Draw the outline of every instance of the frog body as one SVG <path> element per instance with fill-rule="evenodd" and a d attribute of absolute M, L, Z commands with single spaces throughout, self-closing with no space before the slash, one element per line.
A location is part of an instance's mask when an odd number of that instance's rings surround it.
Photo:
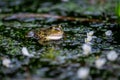
<path fill-rule="evenodd" d="M 36 35 L 41 39 L 45 39 L 45 41 L 54 40 L 58 40 L 62 38 L 63 34 L 63 32 L 61 26 L 57 27 L 51 27 L 43 29 L 40 29 L 40 30 L 36 32 Z"/>
<path fill-rule="evenodd" d="M 64 37 L 63 36 L 64 33 L 61 26 L 60 25 L 58 26 L 54 26 L 46 28 L 42 28 L 38 30 L 34 31 L 34 37 L 38 39 L 38 41 L 40 44 L 46 42 L 55 40 L 59 40 Z M 32 36 L 33 36 L 33 35 L 32 34 Z"/>

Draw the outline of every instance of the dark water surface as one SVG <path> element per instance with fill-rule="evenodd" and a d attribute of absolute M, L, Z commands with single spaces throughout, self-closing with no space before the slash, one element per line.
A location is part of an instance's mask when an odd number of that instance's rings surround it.
<path fill-rule="evenodd" d="M 118 80 L 120 77 L 120 60 L 119 56 L 120 52 L 120 36 L 119 38 L 120 31 L 120 27 L 117 21 L 117 17 L 114 13 L 110 8 L 112 7 L 109 5 L 116 2 L 111 0 L 106 3 L 101 4 L 95 3 L 98 5 L 91 5 L 90 2 L 80 0 L 80 1 L 76 0 L 72 1 L 73 0 L 64 1 L 56 0 L 48 1 L 50 0 L 43 1 L 35 0 L 37 1 L 29 0 L 12 0 L 14 1 L 8 0 L 0 0 L 0 79 L 7 80 L 31 80 L 35 79 L 42 80 L 79 80 L 78 73 L 78 69 L 85 68 L 89 69 L 89 75 L 87 75 L 87 80 Z M 41 28 L 53 26 L 54 25 L 61 25 L 64 32 L 64 35 L 63 39 L 56 41 L 50 41 L 48 45 L 43 45 L 39 44 L 37 40 L 33 38 L 27 38 L 25 37 L 28 32 L 32 30 L 36 30 Z M 23 55 L 21 50 L 26 47 L 29 53 L 33 55 L 32 57 Z M 88 50 L 89 46 L 88 45 L 84 51 L 83 44 L 89 44 L 91 49 L 90 53 L 88 55 L 82 54 Z M 101 58 L 106 60 L 100 68 L 97 67 L 98 63 L 95 62 Z M 92 32 L 90 31 L 94 31 L 94 34 L 89 36 L 93 39 L 85 43 L 85 38 L 88 38 L 87 33 Z M 109 59 L 107 54 L 110 54 L 114 57 L 117 56 L 115 60 L 111 60 L 111 56 Z M 4 59 L 8 59 L 8 67 L 2 62 L 6 60 Z M 41 16 L 41 14 L 47 14 L 52 17 Z M 62 17 L 67 16 L 73 17 L 69 19 L 67 17 Z M 57 15 L 59 15 L 59 19 L 55 17 Z M 110 51 L 115 51 L 115 53 L 110 53 Z M 21 16 L 17 17 L 18 14 L 22 14 Z M 99 65 L 103 62 L 100 60 Z M 33 14 L 31 18 L 31 13 Z M 36 15 L 39 14 L 39 16 Z"/>

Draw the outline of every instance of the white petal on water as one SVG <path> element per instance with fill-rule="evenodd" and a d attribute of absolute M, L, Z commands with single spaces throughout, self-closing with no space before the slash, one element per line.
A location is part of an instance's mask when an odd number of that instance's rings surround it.
<path fill-rule="evenodd" d="M 118 57 L 118 55 L 115 51 L 111 51 L 107 53 L 107 59 L 111 61 L 115 61 Z"/>
<path fill-rule="evenodd" d="M 87 33 L 87 38 L 85 38 L 85 43 L 91 44 L 92 39 L 94 38 L 93 33 L 94 35 L 94 31 L 91 31 Z"/>
<path fill-rule="evenodd" d="M 83 54 L 87 55 L 92 52 L 92 49 L 90 45 L 88 44 L 83 44 L 82 48 L 83 50 Z"/>
<path fill-rule="evenodd" d="M 102 68 L 105 63 L 106 63 L 106 59 L 104 58 L 100 58 L 95 61 L 95 66 L 98 68 Z"/>
<path fill-rule="evenodd" d="M 89 75 L 90 70 L 88 69 L 90 68 L 81 67 L 83 68 L 78 69 L 77 74 L 78 78 L 82 79 L 86 79 Z"/>
<path fill-rule="evenodd" d="M 11 62 L 11 60 L 6 58 L 3 58 L 2 63 L 4 66 L 10 68 L 8 67 L 12 67 Z"/>
<path fill-rule="evenodd" d="M 91 41 L 93 37 L 91 36 L 87 36 L 87 38 L 85 38 L 85 43 L 86 43 Z"/>
<path fill-rule="evenodd" d="M 87 33 L 87 36 L 93 36 L 94 32 L 95 31 L 91 31 Z"/>
<path fill-rule="evenodd" d="M 112 34 L 112 32 L 113 31 L 109 30 L 105 32 L 106 37 L 107 36 L 111 36 Z"/>
<path fill-rule="evenodd" d="M 29 57 L 32 57 L 33 55 L 29 53 L 27 48 L 25 47 L 23 47 L 22 50 L 22 54 Z"/>

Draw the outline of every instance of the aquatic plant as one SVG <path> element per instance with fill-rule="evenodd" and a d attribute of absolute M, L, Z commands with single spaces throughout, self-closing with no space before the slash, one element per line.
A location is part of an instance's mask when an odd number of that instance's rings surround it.
<path fill-rule="evenodd" d="M 120 1 L 118 0 L 118 2 L 115 8 L 116 15 L 117 15 L 119 19 L 120 17 Z"/>

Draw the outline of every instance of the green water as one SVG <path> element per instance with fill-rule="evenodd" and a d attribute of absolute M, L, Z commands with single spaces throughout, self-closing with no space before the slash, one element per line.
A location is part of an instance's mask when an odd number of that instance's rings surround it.
<path fill-rule="evenodd" d="M 119 74 L 120 70 L 119 66 L 120 66 L 119 60 L 120 60 L 119 56 L 120 50 L 120 41 L 119 39 L 120 29 L 119 25 L 116 20 L 117 19 L 113 11 L 110 10 L 111 5 L 110 7 L 111 2 L 109 3 L 104 4 L 104 6 L 98 5 L 91 5 L 86 3 L 88 2 L 80 1 L 80 2 L 76 0 L 74 1 L 63 2 L 59 1 L 44 1 L 20 0 L 22 1 L 16 0 L 12 1 L 8 0 L 0 0 L 1 1 L 0 6 L 1 6 L 0 10 L 0 68 L 0 79 L 6 80 L 23 79 L 33 79 L 37 78 L 43 80 L 57 80 L 55 79 L 62 80 L 79 80 L 77 76 L 77 72 L 79 68 L 84 67 L 88 67 L 90 70 L 88 80 L 93 79 L 108 80 L 112 79 L 117 80 L 120 76 Z M 39 44 L 37 40 L 33 38 L 27 38 L 25 37 L 28 32 L 32 30 L 36 30 L 45 27 L 49 27 L 53 25 L 61 25 L 65 34 L 64 35 L 63 39 L 56 41 L 50 41 L 48 45 L 43 45 Z M 14 18 L 16 19 L 9 18 L 15 14 L 16 13 L 31 13 L 48 14 L 66 16 L 85 18 L 98 19 L 102 21 L 100 22 L 78 21 L 60 20 L 52 18 Z M 94 31 L 93 37 L 94 37 L 91 42 L 90 40 L 92 50 L 91 54 L 85 55 L 83 53 L 82 45 L 85 44 L 85 38 L 87 37 L 87 33 L 91 31 Z M 109 61 L 106 56 L 107 56 L 107 52 L 111 51 L 112 50 L 117 51 L 118 57 L 115 61 Z M 105 58 L 106 62 L 101 69 L 96 68 L 95 63 L 95 61 L 99 58 Z M 4 66 L 2 62 L 3 58 L 7 58 L 11 60 L 11 65 L 13 65 L 13 67 L 8 68 Z M 35 55 L 32 57 L 28 57 L 23 55 L 22 52 L 22 48 L 25 47 L 28 49 L 29 53 Z M 109 30 L 113 31 L 111 36 L 107 36 L 106 37 L 105 32 Z"/>

